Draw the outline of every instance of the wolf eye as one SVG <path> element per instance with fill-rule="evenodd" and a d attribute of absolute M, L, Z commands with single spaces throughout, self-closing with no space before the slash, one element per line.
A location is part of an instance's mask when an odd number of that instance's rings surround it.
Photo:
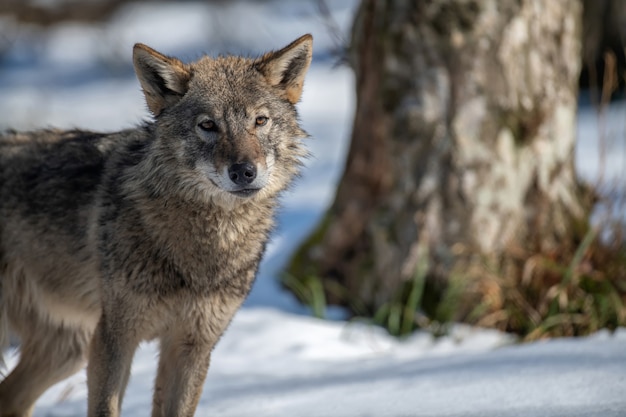
<path fill-rule="evenodd" d="M 267 123 L 269 119 L 268 117 L 264 116 L 257 116 L 255 122 L 256 126 L 265 126 Z"/>
<path fill-rule="evenodd" d="M 217 130 L 217 126 L 215 122 L 211 120 L 205 120 L 201 122 L 197 125 L 203 130 L 209 132 L 216 132 Z"/>

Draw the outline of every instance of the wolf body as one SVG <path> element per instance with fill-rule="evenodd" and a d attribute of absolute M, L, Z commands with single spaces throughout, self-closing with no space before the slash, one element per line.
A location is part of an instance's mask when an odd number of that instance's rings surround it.
<path fill-rule="evenodd" d="M 9 133 L 0 138 L 0 340 L 6 343 L 10 331 L 21 339 L 20 360 L 0 384 L 0 416 L 30 416 L 37 398 L 52 385 L 79 370 L 87 360 L 88 416 L 118 416 L 134 353 L 141 340 L 159 339 L 160 354 L 153 398 L 152 416 L 192 416 L 196 410 L 212 349 L 249 291 L 273 224 L 278 195 L 296 175 L 305 152 L 300 141 L 307 135 L 298 124 L 296 107 L 312 54 L 312 37 L 307 34 L 282 49 L 255 59 L 232 56 L 214 58 L 204 57 L 190 65 L 161 54 L 140 43 L 133 48 L 133 62 L 149 108 L 155 118 L 141 127 L 112 134 L 49 130 L 25 133 Z"/>

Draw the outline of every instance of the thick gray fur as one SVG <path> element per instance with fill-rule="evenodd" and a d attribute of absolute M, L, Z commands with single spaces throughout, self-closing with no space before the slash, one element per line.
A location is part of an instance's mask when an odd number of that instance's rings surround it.
<path fill-rule="evenodd" d="M 135 69 L 154 120 L 137 128 L 110 134 L 81 131 L 48 130 L 0 135 L 0 341 L 7 343 L 10 331 L 21 339 L 19 363 L 0 384 L 0 417 L 30 416 L 37 398 L 53 384 L 80 370 L 88 359 L 88 416 L 119 416 L 133 355 L 141 340 L 158 339 L 161 347 L 151 416 L 193 416 L 209 364 L 210 353 L 250 289 L 273 224 L 278 196 L 297 174 L 305 152 L 300 142 L 307 134 L 299 127 L 296 109 L 312 53 L 312 37 L 307 34 L 280 50 L 255 59 L 232 56 L 214 58 L 204 57 L 189 65 L 137 43 L 133 55 Z"/>

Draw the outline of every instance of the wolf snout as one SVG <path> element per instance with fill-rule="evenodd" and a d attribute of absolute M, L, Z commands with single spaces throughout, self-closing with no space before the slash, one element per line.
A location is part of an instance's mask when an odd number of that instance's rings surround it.
<path fill-rule="evenodd" d="M 231 165 L 228 170 L 228 174 L 230 179 L 233 183 L 237 185 L 242 186 L 250 185 L 256 179 L 257 175 L 257 170 L 256 166 L 249 162 L 244 162 L 242 163 L 236 163 Z"/>

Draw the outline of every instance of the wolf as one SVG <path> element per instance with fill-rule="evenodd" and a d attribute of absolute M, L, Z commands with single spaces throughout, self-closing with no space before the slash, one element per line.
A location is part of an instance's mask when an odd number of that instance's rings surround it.
<path fill-rule="evenodd" d="M 0 340 L 6 344 L 10 333 L 20 338 L 20 358 L 15 368 L 0 382 L 0 417 L 31 416 L 36 400 L 48 387 L 87 366 L 88 416 L 119 416 L 134 353 L 140 341 L 158 339 L 160 352 L 152 402 L 152 417 L 194 415 L 208 369 L 211 352 L 250 290 L 273 225 L 280 194 L 298 173 L 307 153 L 303 141 L 308 136 L 299 123 L 296 105 L 301 97 L 305 75 L 312 60 L 312 35 L 304 35 L 285 47 L 255 58 L 236 56 L 203 57 L 188 64 L 138 43 L 133 48 L 133 64 L 152 118 L 138 127 L 113 133 L 73 130 L 65 131 L 9 132 L 0 137 Z"/>

